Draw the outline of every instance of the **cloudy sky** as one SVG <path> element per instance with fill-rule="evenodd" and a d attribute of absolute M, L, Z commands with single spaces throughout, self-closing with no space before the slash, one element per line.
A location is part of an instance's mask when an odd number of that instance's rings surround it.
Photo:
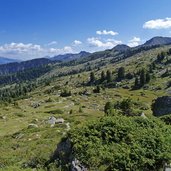
<path fill-rule="evenodd" d="M 92 52 L 111 48 L 119 44 L 126 44 L 132 47 L 138 45 L 155 36 L 171 36 L 171 0 L 144 0 L 142 1 L 134 0 L 57 0 L 0 0 L 0 56 L 12 58 L 16 58 L 22 60 L 67 53 L 75 53 L 84 50 Z"/>

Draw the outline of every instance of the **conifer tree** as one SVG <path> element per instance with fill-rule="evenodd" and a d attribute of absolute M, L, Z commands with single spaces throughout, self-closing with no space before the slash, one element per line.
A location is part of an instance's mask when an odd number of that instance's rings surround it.
<path fill-rule="evenodd" d="M 95 80 L 95 76 L 94 72 L 91 72 L 90 75 L 90 83 L 94 83 L 96 79 Z"/>
<path fill-rule="evenodd" d="M 146 83 L 149 83 L 151 78 L 150 79 L 150 75 L 147 71 L 146 76 Z"/>
<path fill-rule="evenodd" d="M 111 71 L 107 70 L 106 74 L 106 78 L 108 83 L 112 81 L 112 76 Z"/>
<path fill-rule="evenodd" d="M 106 78 L 106 76 L 104 71 L 102 71 L 101 74 L 101 79 L 100 79 L 102 83 Z"/>
<path fill-rule="evenodd" d="M 143 68 L 140 73 L 140 85 L 143 86 L 144 86 L 144 85 L 146 82 L 146 77 L 145 70 Z"/>
<path fill-rule="evenodd" d="M 135 79 L 134 87 L 137 88 L 139 87 L 139 78 L 137 76 Z"/>
<path fill-rule="evenodd" d="M 124 79 L 125 75 L 125 68 L 124 67 L 120 67 L 118 70 L 118 80 L 120 80 Z"/>

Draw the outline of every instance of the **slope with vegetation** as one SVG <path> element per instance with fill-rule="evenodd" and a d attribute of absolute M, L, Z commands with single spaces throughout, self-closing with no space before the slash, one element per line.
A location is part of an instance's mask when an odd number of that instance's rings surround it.
<path fill-rule="evenodd" d="M 2 78 L 7 81 L 2 81 L 3 86 L 0 89 L 0 105 L 1 109 L 0 114 L 0 170 L 31 170 L 35 168 L 38 170 L 68 170 L 73 167 L 72 162 L 78 160 L 87 170 L 99 170 L 103 171 L 108 170 L 145 170 L 147 171 L 158 170 L 163 167 L 164 163 L 170 163 L 171 158 L 170 145 L 170 120 L 169 115 L 158 117 L 153 116 L 151 108 L 154 99 L 158 97 L 170 94 L 171 85 L 170 80 L 171 45 L 166 45 L 162 44 L 158 44 L 133 48 L 121 45 L 107 51 L 93 53 L 86 57 L 67 62 L 57 63 L 44 63 L 37 68 L 28 68 L 18 72 L 5 74 Z M 66 141 L 67 139 L 70 143 L 70 147 L 66 154 L 70 156 L 70 159 L 61 156 L 61 150 L 57 149 L 57 154 L 55 153 L 56 145 Z M 66 147 L 63 154 L 65 154 Z"/>

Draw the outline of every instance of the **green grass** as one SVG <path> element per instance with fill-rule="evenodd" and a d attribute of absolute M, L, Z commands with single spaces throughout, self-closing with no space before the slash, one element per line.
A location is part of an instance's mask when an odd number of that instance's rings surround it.
<path fill-rule="evenodd" d="M 66 132 L 66 125 L 58 125 L 53 128 L 46 122 L 50 116 L 54 116 L 57 118 L 65 118 L 65 123 L 69 122 L 72 127 L 76 125 L 81 125 L 88 121 L 97 119 L 105 115 L 103 111 L 106 102 L 110 101 L 114 102 L 129 97 L 135 101 L 143 103 L 145 107 L 148 106 L 148 110 L 144 110 L 144 114 L 151 115 L 152 113 L 150 107 L 153 100 L 160 96 L 168 94 L 167 93 L 166 85 L 170 77 L 160 78 L 160 73 L 163 69 L 159 69 L 154 72 L 156 78 L 152 79 L 147 90 L 142 89 L 138 90 L 125 89 L 121 86 L 127 85 L 132 86 L 135 80 L 125 81 L 121 82 L 119 88 L 114 88 L 102 90 L 100 94 L 92 94 L 94 87 L 82 86 L 83 81 L 86 82 L 89 80 L 89 72 L 85 72 L 74 75 L 61 77 L 55 77 L 53 81 L 48 86 L 36 88 L 34 91 L 29 93 L 27 99 L 17 100 L 18 108 L 11 104 L 6 105 L 8 106 L 0 105 L 0 112 L 0 165 L 3 169 L 8 171 L 23 170 L 21 167 L 24 163 L 28 163 L 36 158 L 40 164 L 39 170 L 41 171 L 44 162 L 48 160 L 50 156 L 55 149 L 57 144 Z M 170 46 L 162 47 L 137 54 L 132 57 L 114 64 L 108 62 L 113 58 L 107 58 L 103 60 L 108 64 L 100 68 L 100 70 L 94 70 L 96 78 L 100 78 L 100 74 L 102 70 L 105 71 L 109 70 L 114 72 L 113 77 L 115 77 L 117 68 L 123 66 L 126 68 L 126 72 L 134 72 L 148 65 L 157 55 L 160 51 L 170 48 Z M 79 69 L 87 65 L 86 63 L 70 67 L 65 67 L 61 68 L 57 67 L 52 71 L 41 78 L 46 78 L 62 72 L 67 73 L 75 69 Z M 63 88 L 67 88 L 72 91 L 72 96 L 64 98 L 60 96 L 60 92 Z M 90 96 L 79 95 L 79 93 L 85 90 L 92 92 Z M 34 123 L 38 125 L 38 128 L 28 129 L 29 123 Z M 92 66 L 101 61 L 101 58 L 90 62 Z M 40 102 L 40 106 L 36 108 L 32 107 L 32 103 Z M 56 86 L 58 87 L 53 89 L 53 92 L 47 91 Z M 161 87 L 161 90 L 156 90 L 157 87 Z M 81 106 L 82 112 L 78 111 Z M 29 171 L 31 170 L 26 168 L 25 171 Z M 72 114 L 70 114 L 70 110 L 73 110 Z M 68 85 L 64 84 L 68 81 Z M 6 119 L 3 119 L 4 115 Z"/>

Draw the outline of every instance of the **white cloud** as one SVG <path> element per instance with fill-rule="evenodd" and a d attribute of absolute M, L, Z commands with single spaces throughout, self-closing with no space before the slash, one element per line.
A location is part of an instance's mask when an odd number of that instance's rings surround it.
<path fill-rule="evenodd" d="M 117 45 L 118 44 L 122 44 L 122 41 L 113 39 L 109 39 L 105 40 L 108 42 L 112 42 Z"/>
<path fill-rule="evenodd" d="M 47 44 L 49 46 L 58 44 L 57 43 L 57 41 L 52 41 Z"/>
<path fill-rule="evenodd" d="M 171 28 L 171 18 L 164 18 L 166 19 L 161 19 L 151 20 L 144 23 L 143 28 L 148 29 L 166 29 Z"/>
<path fill-rule="evenodd" d="M 103 42 L 100 38 L 92 37 L 90 38 L 88 38 L 87 41 L 90 45 L 95 47 L 102 48 L 112 48 L 118 44 L 123 43 L 120 41 L 112 39 L 108 39 L 104 41 Z"/>
<path fill-rule="evenodd" d="M 110 31 L 104 30 L 102 31 L 98 30 L 97 32 L 96 30 L 96 34 L 101 35 L 112 35 L 113 36 L 118 35 L 118 32 Z"/>
<path fill-rule="evenodd" d="M 19 53 L 23 53 L 31 51 L 33 52 L 34 51 L 41 51 L 43 50 L 40 45 L 30 43 L 28 44 L 21 43 L 17 43 L 11 42 L 13 43 L 2 45 L 4 46 L 0 46 L 0 49 L 1 51 L 6 53 L 10 52 Z"/>
<path fill-rule="evenodd" d="M 63 47 L 65 48 L 51 48 L 47 51 L 52 55 L 55 54 L 53 55 L 62 54 L 68 53 L 72 53 L 75 51 L 71 48 L 73 47 L 67 46 Z"/>
<path fill-rule="evenodd" d="M 73 44 L 76 45 L 81 45 L 82 43 L 82 42 L 78 40 L 74 40 Z"/>
<path fill-rule="evenodd" d="M 128 44 L 127 45 L 131 47 L 134 47 L 139 45 L 141 41 L 142 40 L 138 37 L 133 37 L 133 39 L 129 40 Z"/>
<path fill-rule="evenodd" d="M 29 59 L 38 58 L 46 56 L 50 56 L 67 53 L 73 53 L 74 51 L 71 46 L 66 46 L 62 48 L 52 48 L 42 47 L 41 45 L 29 43 L 28 44 L 20 43 L 16 43 L 12 42 L 14 43 L 5 44 L 0 46 L 0 56 L 6 57 L 19 59 L 24 60 Z"/>

